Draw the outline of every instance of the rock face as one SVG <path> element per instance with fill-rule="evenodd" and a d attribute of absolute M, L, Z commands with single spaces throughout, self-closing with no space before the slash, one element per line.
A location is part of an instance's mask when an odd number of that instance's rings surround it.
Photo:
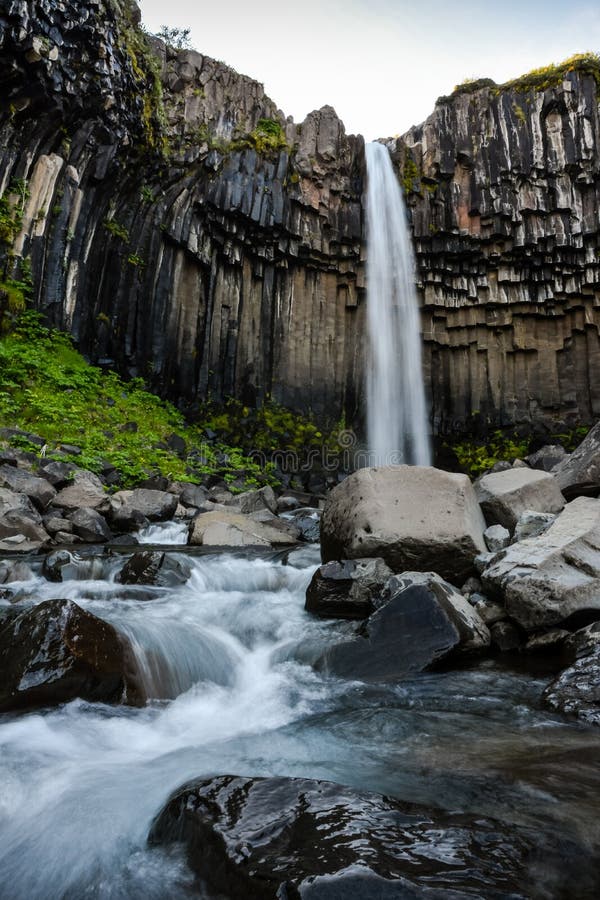
<path fill-rule="evenodd" d="M 0 633 L 0 667 L 3 677 L 0 687 L 0 711 L 54 705 L 80 697 L 91 701 L 118 702 L 140 706 L 144 701 L 131 649 L 124 638 L 118 635 L 112 626 L 87 612 L 69 600 L 50 600 L 42 603 L 10 622 Z"/>
<path fill-rule="evenodd" d="M 245 778 L 228 775 L 187 783 L 172 796 L 154 822 L 149 835 L 150 844 L 184 843 L 192 869 L 206 885 L 208 897 L 226 897 L 230 900 L 293 898 L 309 900 L 424 898 L 482 896 L 493 898 L 516 896 L 535 882 L 527 861 L 535 845 L 535 837 L 517 829 L 507 829 L 493 821 L 429 811 L 380 795 L 361 792 L 327 782 L 284 778 Z"/>
<path fill-rule="evenodd" d="M 600 492 L 600 422 L 590 430 L 590 431 L 578 447 L 568 457 L 558 464 L 555 470 L 555 476 L 565 496 L 569 499 L 582 495 L 598 496 Z"/>
<path fill-rule="evenodd" d="M 56 324 L 70 330 L 86 353 L 127 373 L 143 375 L 158 391 L 193 405 L 199 398 L 234 395 L 251 404 L 269 394 L 286 405 L 335 417 L 344 410 L 354 420 L 363 384 L 364 270 L 362 249 L 363 138 L 348 136 L 331 107 L 311 112 L 300 127 L 285 118 L 256 82 L 199 53 L 173 50 L 151 39 L 155 63 L 150 66 L 131 0 L 25 0 L 4 5 L 0 11 L 1 190 L 22 213 L 22 221 L 6 236 L 12 253 L 32 262 L 36 304 Z M 588 420 L 600 414 L 598 208 L 598 91 L 594 74 L 577 67 L 544 89 L 477 85 L 440 99 L 430 119 L 403 137 L 388 141 L 407 195 L 415 238 L 423 312 L 425 374 L 436 433 L 471 425 L 474 412 L 493 424 Z M 281 139 L 266 147 L 260 129 L 267 120 Z"/>
<path fill-rule="evenodd" d="M 491 594 L 503 596 L 507 614 L 527 630 L 553 626 L 563 622 L 575 613 L 590 612 L 600 616 L 600 500 L 582 497 L 569 503 L 548 529 L 541 534 L 521 541 L 498 553 L 485 568 L 482 577 L 484 588 Z"/>
<path fill-rule="evenodd" d="M 377 601 L 386 583 L 393 573 L 382 559 L 356 559 L 327 563 L 319 567 L 315 573 L 307 590 L 305 609 L 310 612 L 323 617 L 358 619 L 367 617 L 375 610 Z"/>
<path fill-rule="evenodd" d="M 319 665 L 327 671 L 345 677 L 369 681 L 394 680 L 427 668 L 446 659 L 457 652 L 470 652 L 485 649 L 491 641 L 488 629 L 473 606 L 453 587 L 433 573 L 408 573 L 390 578 L 386 588 L 388 599 L 369 618 L 360 629 L 356 638 L 334 646 L 326 652 Z"/>
<path fill-rule="evenodd" d="M 451 581 L 462 584 L 472 569 L 474 557 L 486 549 L 483 537 L 485 523 L 469 479 L 465 475 L 452 474 L 428 467 L 388 466 L 360 469 L 337 486 L 328 497 L 321 521 L 321 548 L 323 561 L 371 557 L 381 557 L 395 573 L 407 570 L 434 571 Z"/>
<path fill-rule="evenodd" d="M 510 470 L 488 474 L 479 479 L 475 484 L 475 491 L 488 524 L 499 524 L 513 531 L 522 513 L 527 510 L 548 513 L 557 513 L 564 507 L 565 501 L 557 481 L 550 473 L 525 468 L 510 469 Z"/>

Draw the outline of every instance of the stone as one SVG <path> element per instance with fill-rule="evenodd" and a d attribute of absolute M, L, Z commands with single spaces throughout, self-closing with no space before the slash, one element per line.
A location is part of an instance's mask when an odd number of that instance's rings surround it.
<path fill-rule="evenodd" d="M 562 671 L 559 675 L 544 691 L 543 698 L 549 707 L 559 712 L 575 717 L 581 721 L 591 725 L 600 725 L 600 647 L 592 652 L 578 659 L 571 665 Z"/>
<path fill-rule="evenodd" d="M 133 653 L 128 641 L 109 624 L 87 612 L 71 601 L 61 599 L 44 601 L 13 620 L 0 632 L 0 668 L 3 674 L 0 684 L 0 712 L 57 705 L 79 697 L 90 701 L 119 703 L 140 706 L 145 700 Z"/>
<path fill-rule="evenodd" d="M 356 637 L 339 643 L 328 649 L 317 665 L 329 673 L 365 681 L 394 681 L 413 673 L 429 668 L 456 655 L 484 650 L 490 643 L 490 633 L 477 612 L 453 586 L 434 573 L 416 573 L 393 576 L 386 585 L 386 596 L 382 605 L 361 625 Z"/>
<path fill-rule="evenodd" d="M 115 578 L 121 584 L 131 585 L 136 584 L 168 587 L 183 584 L 190 578 L 191 568 L 187 562 L 179 558 L 174 558 L 160 551 L 140 551 L 129 558 Z"/>
<path fill-rule="evenodd" d="M 520 648 L 523 642 L 521 634 L 516 626 L 510 622 L 505 620 L 496 622 L 490 625 L 491 642 L 493 647 L 502 653 L 516 650 Z"/>
<path fill-rule="evenodd" d="M 72 524 L 74 532 L 82 541 L 89 543 L 103 543 L 111 539 L 112 534 L 104 517 L 94 509 L 86 508 L 81 508 L 70 514 L 69 519 Z"/>
<path fill-rule="evenodd" d="M 25 494 L 39 510 L 44 511 L 56 495 L 55 489 L 45 480 L 20 469 L 16 469 L 9 465 L 1 465 L 0 470 L 0 486 L 16 492 Z"/>
<path fill-rule="evenodd" d="M 42 567 L 42 574 L 47 580 L 57 583 L 63 581 L 63 570 L 67 567 L 74 567 L 74 559 L 71 553 L 65 550 L 59 550 L 51 553 L 45 557 Z"/>
<path fill-rule="evenodd" d="M 277 499 L 277 512 L 280 513 L 287 512 L 300 509 L 302 505 L 298 499 L 292 496 L 284 495 Z"/>
<path fill-rule="evenodd" d="M 600 421 L 591 430 L 575 450 L 555 468 L 554 475 L 565 497 L 570 500 L 579 496 L 598 496 L 600 492 Z"/>
<path fill-rule="evenodd" d="M 461 592 L 464 596 L 468 597 L 472 594 L 481 591 L 482 587 L 481 583 L 479 579 L 473 576 L 470 576 L 461 587 Z"/>
<path fill-rule="evenodd" d="M 289 534 L 266 524 L 258 522 L 237 512 L 220 511 L 199 514 L 190 524 L 189 544 L 194 545 L 230 547 L 250 546 L 255 547 L 268 547 L 282 545 L 289 545 L 294 543 Z"/>
<path fill-rule="evenodd" d="M 515 543 L 495 556 L 481 575 L 484 589 L 489 595 L 502 597 L 508 615 L 527 631 L 551 627 L 563 623 L 576 613 L 596 614 L 600 620 L 600 500 L 582 497 L 569 503 L 548 529 L 540 535 Z"/>
<path fill-rule="evenodd" d="M 41 515 L 35 508 L 27 495 L 14 492 L 12 490 L 0 487 L 0 520 L 4 518 L 9 512 L 17 511 L 23 514 L 27 514 L 31 520 L 41 523 L 42 519 Z"/>
<path fill-rule="evenodd" d="M 2 560 L 0 563 L 0 584 L 8 584 L 16 582 L 27 581 L 33 580 L 35 576 L 31 568 L 25 562 L 18 560 Z"/>
<path fill-rule="evenodd" d="M 316 509 L 306 508 L 302 508 L 285 515 L 286 520 L 293 524 L 295 528 L 299 529 L 301 539 L 310 543 L 317 543 L 320 539 L 320 527 L 321 511 Z"/>
<path fill-rule="evenodd" d="M 469 479 L 465 475 L 443 472 L 431 467 L 387 466 L 358 470 L 333 489 L 327 498 L 321 521 L 321 549 L 323 562 L 349 558 L 382 557 L 394 572 L 407 570 L 434 571 L 450 581 L 462 583 L 472 570 L 474 557 L 485 550 L 483 535 L 485 524 Z"/>
<path fill-rule="evenodd" d="M 121 491 L 114 494 L 111 498 L 111 514 L 114 521 L 120 517 L 122 521 L 128 515 L 133 522 L 136 517 L 143 517 L 148 521 L 164 521 L 172 518 L 178 505 L 178 499 L 176 495 L 165 491 L 139 488 L 131 491 Z"/>
<path fill-rule="evenodd" d="M 486 897 L 521 896 L 535 890 L 537 876 L 530 859 L 542 852 L 549 872 L 564 866 L 563 858 L 538 845 L 543 838 L 518 826 L 505 826 L 485 818 L 425 809 L 385 796 L 357 790 L 328 782 L 297 778 L 253 778 L 223 775 L 190 781 L 173 793 L 153 822 L 147 840 L 152 847 L 183 843 L 190 867 L 207 889 L 207 896 L 239 900 L 251 898 L 304 898 L 308 900 L 415 900 L 419 898 L 468 898 L 475 871 L 478 897 L 484 884 Z"/>
<path fill-rule="evenodd" d="M 291 521 L 277 516 L 266 509 L 264 509 L 251 513 L 249 517 L 254 521 L 265 524 L 287 536 L 290 543 L 298 542 L 301 538 L 301 533 L 299 528 Z M 231 507 L 225 507 L 228 511 Z"/>
<path fill-rule="evenodd" d="M 509 545 L 511 540 L 511 536 L 509 531 L 501 525 L 491 525 L 484 532 L 484 539 L 489 551 L 493 553 Z"/>
<path fill-rule="evenodd" d="M 557 513 L 564 507 L 565 501 L 557 482 L 551 474 L 527 468 L 519 468 L 483 476 L 474 485 L 477 496 L 486 519 L 489 525 L 498 524 L 504 526 L 512 533 L 521 514 L 526 510 L 531 510 L 548 513 Z"/>
<path fill-rule="evenodd" d="M 43 544 L 49 541 L 50 537 L 45 528 L 26 510 L 13 509 L 5 513 L 0 520 L 0 540 L 17 535 L 23 535 L 30 541 Z"/>
<path fill-rule="evenodd" d="M 43 546 L 41 542 L 29 539 L 24 534 L 17 534 L 8 536 L 0 540 L 0 552 L 10 552 L 29 553 L 39 551 Z"/>
<path fill-rule="evenodd" d="M 513 539 L 516 542 L 541 534 L 549 528 L 551 524 L 555 521 L 556 515 L 549 513 L 542 513 L 531 510 L 525 510 L 520 516 L 515 527 Z"/>
<path fill-rule="evenodd" d="M 48 481 L 52 486 L 58 490 L 68 486 L 73 481 L 73 477 L 77 467 L 71 463 L 48 459 L 40 461 L 39 475 Z"/>
<path fill-rule="evenodd" d="M 60 517 L 54 514 L 51 514 L 44 518 L 44 526 L 50 535 L 54 535 L 59 532 L 68 533 L 73 533 L 73 523 L 68 519 Z"/>
<path fill-rule="evenodd" d="M 571 633 L 564 629 L 552 629 L 532 635 L 527 641 L 525 647 L 526 652 L 540 653 L 555 652 L 564 646 Z"/>
<path fill-rule="evenodd" d="M 500 604 L 493 601 L 479 593 L 472 593 L 468 600 L 472 604 L 484 623 L 490 628 L 497 622 L 506 619 L 506 611 Z"/>
<path fill-rule="evenodd" d="M 189 507 L 202 508 L 206 503 L 208 496 L 208 492 L 206 488 L 200 485 L 192 484 L 186 484 L 179 495 L 180 503 L 184 506 Z"/>
<path fill-rule="evenodd" d="M 543 471 L 550 472 L 557 466 L 566 460 L 568 453 L 561 444 L 554 444 L 552 445 L 545 445 L 535 452 L 525 458 L 530 467 L 534 469 L 539 469 Z"/>
<path fill-rule="evenodd" d="M 277 514 L 277 499 L 273 489 L 268 485 L 257 490 L 249 491 L 243 493 L 239 495 L 239 508 L 242 513 L 247 514 L 263 509 L 267 509 L 272 513 Z"/>
<path fill-rule="evenodd" d="M 58 509 L 72 511 L 83 508 L 92 509 L 96 509 L 102 512 L 108 507 L 108 496 L 101 487 L 99 487 L 91 481 L 82 479 L 62 489 L 57 493 L 52 502 L 52 506 Z"/>
<path fill-rule="evenodd" d="M 367 617 L 377 608 L 379 598 L 386 583 L 393 573 L 382 559 L 356 559 L 339 562 L 331 562 L 321 565 L 314 574 L 307 590 L 305 607 L 306 611 L 326 618 L 337 618 L 360 619 Z"/>
<path fill-rule="evenodd" d="M 54 534 L 53 539 L 54 543 L 59 544 L 64 544 L 71 545 L 69 544 L 79 543 L 81 539 L 76 535 L 72 532 L 66 531 L 60 531 Z"/>

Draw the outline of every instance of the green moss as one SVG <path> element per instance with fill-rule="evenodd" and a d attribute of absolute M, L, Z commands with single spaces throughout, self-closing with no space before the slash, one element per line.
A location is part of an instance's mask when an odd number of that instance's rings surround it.
<path fill-rule="evenodd" d="M 8 189 L 0 199 L 0 243 L 10 247 L 14 242 L 21 229 L 25 204 L 30 194 L 25 179 L 13 179 L 10 183 Z"/>
<path fill-rule="evenodd" d="M 110 234 L 126 243 L 129 243 L 129 232 L 125 227 L 121 225 L 112 218 L 108 218 L 103 223 L 104 227 Z"/>
<path fill-rule="evenodd" d="M 409 151 L 407 151 L 402 170 L 401 182 L 403 186 L 405 195 L 407 195 L 412 192 L 419 192 L 420 186 L 420 173 L 418 168 Z"/>
<path fill-rule="evenodd" d="M 215 472 L 231 480 L 240 479 L 250 484 L 275 483 L 270 468 L 263 469 L 255 462 L 245 457 L 239 447 L 232 447 L 219 441 L 208 444 L 200 424 L 191 427 L 173 406 L 148 392 L 140 378 L 126 383 L 114 372 L 105 372 L 87 363 L 75 349 L 69 336 L 43 327 L 37 314 L 28 312 L 20 316 L 11 332 L 0 339 L 0 425 L 20 428 L 40 434 L 48 442 L 48 455 L 61 443 L 70 443 L 82 448 L 82 455 L 74 458 L 75 463 L 98 472 L 107 461 L 120 471 L 122 486 L 134 485 L 155 472 L 179 480 L 197 480 L 204 474 Z M 167 440 L 172 433 L 182 437 L 188 450 L 188 457 L 183 459 L 168 449 Z M 136 422 L 138 431 L 122 431 L 119 427 L 128 422 Z"/>
<path fill-rule="evenodd" d="M 258 122 L 256 128 L 250 133 L 243 135 L 231 142 L 228 149 L 232 151 L 248 148 L 253 148 L 259 155 L 268 157 L 275 155 L 284 150 L 288 152 L 291 148 L 287 142 L 284 130 L 280 122 L 276 120 L 261 118 Z"/>

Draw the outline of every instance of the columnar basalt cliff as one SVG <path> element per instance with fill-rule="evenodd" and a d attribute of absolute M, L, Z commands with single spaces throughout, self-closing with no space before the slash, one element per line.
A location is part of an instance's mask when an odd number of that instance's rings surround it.
<path fill-rule="evenodd" d="M 17 278 L 21 259 L 31 259 L 36 305 L 58 326 L 68 329 L 93 359 L 145 377 L 155 389 L 190 406 L 198 399 L 237 395 L 253 403 L 269 394 L 284 404 L 320 414 L 356 413 L 362 330 L 355 325 L 362 286 L 360 260 L 363 138 L 348 137 L 332 107 L 315 111 L 298 127 L 279 112 L 260 84 L 196 52 L 173 50 L 138 30 L 139 10 L 128 0 L 53 1 L 0 2 L 2 114 L 1 186 L 19 222 L 5 237 Z"/>
<path fill-rule="evenodd" d="M 349 136 L 330 106 L 310 114 L 300 126 L 285 118 L 258 83 L 199 53 L 174 50 L 140 32 L 138 7 L 129 0 L 0 0 L 0 257 L 0 309 L 18 305 L 22 280 L 31 266 L 34 302 L 55 325 L 68 329 L 91 359 L 143 377 L 157 390 L 190 408 L 205 399 L 235 395 L 252 404 L 269 395 L 286 405 L 325 417 L 359 421 L 363 386 L 364 310 L 364 145 L 361 137 Z M 551 430 L 600 415 L 599 298 L 600 294 L 598 74 L 578 65 L 546 84 L 474 85 L 441 99 L 425 124 L 388 143 L 409 201 L 417 251 L 425 344 L 425 375 L 436 433 L 472 429 L 476 419 L 500 425 L 536 423 Z"/>
<path fill-rule="evenodd" d="M 588 60 L 499 87 L 490 82 L 467 85 L 439 101 L 431 118 L 399 140 L 388 141 L 410 202 L 423 306 L 426 377 L 431 392 L 435 431 L 444 433 L 463 426 L 475 412 L 492 424 L 535 423 L 555 431 L 568 422 L 588 421 L 600 414 L 600 181 L 599 66 Z"/>

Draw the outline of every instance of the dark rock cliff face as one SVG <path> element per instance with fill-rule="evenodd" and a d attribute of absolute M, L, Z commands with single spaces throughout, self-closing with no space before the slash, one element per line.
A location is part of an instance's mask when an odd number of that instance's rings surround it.
<path fill-rule="evenodd" d="M 588 421 L 600 414 L 600 132 L 597 76 L 574 70 L 553 86 L 538 90 L 524 85 L 502 90 L 490 85 L 441 99 L 429 120 L 389 145 L 410 200 L 423 307 L 426 379 L 431 391 L 435 431 L 444 433 L 463 426 L 474 412 L 496 424 L 535 423 L 555 431 L 568 422 Z"/>
<path fill-rule="evenodd" d="M 53 323 L 70 331 L 91 359 L 143 377 L 158 391 L 193 409 L 197 401 L 235 395 L 252 404 L 269 395 L 286 405 L 325 417 L 358 421 L 362 391 L 365 333 L 363 218 L 364 158 L 362 138 L 348 135 L 330 106 L 310 114 L 301 126 L 284 117 L 258 83 L 196 52 L 171 50 L 138 30 L 139 9 L 128 0 L 0 0 L 0 191 L 19 214 L 19 228 L 0 245 L 0 256 L 9 257 L 2 277 L 19 277 L 20 260 L 31 260 L 35 303 Z M 425 372 L 436 433 L 472 428 L 474 413 L 494 424 L 536 423 L 551 429 L 600 415 L 599 295 L 600 289 L 598 91 L 594 77 L 574 70 L 558 86 L 528 91 L 487 87 L 443 99 L 426 122 L 398 140 L 387 141 L 407 192 L 416 242 L 424 320 Z M 271 143 L 262 140 L 265 120 L 277 138 Z"/>

